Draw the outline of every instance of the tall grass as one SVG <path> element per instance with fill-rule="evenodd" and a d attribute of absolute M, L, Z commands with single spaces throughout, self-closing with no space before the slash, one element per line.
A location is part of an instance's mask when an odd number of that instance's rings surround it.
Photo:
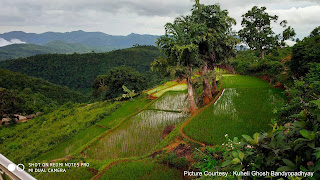
<path fill-rule="evenodd" d="M 183 178 L 182 174 L 176 169 L 170 168 L 167 166 L 161 164 L 155 163 L 150 160 L 141 160 L 139 161 L 126 162 L 118 164 L 117 164 L 113 166 L 109 169 L 102 175 L 101 179 L 124 180 L 148 179 L 157 180 L 175 179 L 179 180 L 180 179 L 182 180 Z"/>

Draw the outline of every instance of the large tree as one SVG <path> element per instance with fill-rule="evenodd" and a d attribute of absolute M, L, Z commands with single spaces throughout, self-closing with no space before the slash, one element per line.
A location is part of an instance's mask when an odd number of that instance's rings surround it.
<path fill-rule="evenodd" d="M 275 15 L 274 16 L 270 15 L 266 12 L 266 7 L 260 7 L 255 6 L 250 10 L 246 14 L 242 15 L 243 19 L 241 23 L 243 29 L 239 31 L 239 35 L 240 39 L 246 43 L 251 49 L 255 49 L 260 51 L 260 55 L 263 60 L 265 51 L 266 50 L 272 48 L 276 46 L 280 46 L 286 40 L 293 37 L 295 34 L 294 30 L 290 26 L 285 29 L 282 34 L 275 34 L 271 27 L 271 22 L 273 21 L 276 23 L 279 17 Z M 286 27 L 287 21 L 283 20 L 279 25 L 285 28 Z"/>
<path fill-rule="evenodd" d="M 310 37 L 305 37 L 304 39 L 293 46 L 292 51 L 292 58 L 290 62 L 288 62 L 290 68 L 293 74 L 298 77 L 304 76 L 309 71 L 310 67 L 312 64 L 310 63 L 320 63 L 320 38 L 319 27 L 318 27 L 313 30 L 309 36 Z"/>
<path fill-rule="evenodd" d="M 93 95 L 97 97 L 102 93 L 105 93 L 105 99 L 109 99 L 116 98 L 120 96 L 124 93 L 123 89 L 123 85 L 125 85 L 128 89 L 133 90 L 136 92 L 140 92 L 146 88 L 147 86 L 147 82 L 145 77 L 134 69 L 130 67 L 122 66 L 115 68 L 109 70 L 106 75 L 99 75 L 95 80 L 92 86 L 93 90 Z"/>
<path fill-rule="evenodd" d="M 214 66 L 218 63 L 226 58 L 235 54 L 235 47 L 238 41 L 235 37 L 235 33 L 233 32 L 231 27 L 236 24 L 236 21 L 232 18 L 228 16 L 228 10 L 222 10 L 218 4 L 210 5 L 204 5 L 199 3 L 197 0 L 192 11 L 192 19 L 193 23 L 200 24 L 202 28 L 199 30 L 197 35 L 200 40 L 198 44 L 200 57 L 203 61 L 202 73 L 203 77 L 203 104 L 205 105 L 209 103 L 212 99 L 212 94 L 215 94 L 217 91 L 216 78 L 214 72 Z M 212 84 L 210 84 L 208 78 L 212 76 Z"/>
<path fill-rule="evenodd" d="M 191 20 L 190 16 L 182 16 L 176 18 L 173 23 L 167 23 L 165 26 L 165 35 L 159 38 L 156 43 L 160 50 L 165 54 L 166 58 L 159 58 L 152 63 L 153 70 L 157 70 L 171 74 L 174 77 L 181 77 L 186 78 L 187 82 L 189 103 L 190 107 L 190 113 L 193 114 L 197 110 L 197 106 L 195 102 L 194 95 L 194 91 L 192 79 L 193 70 L 200 67 L 202 62 L 199 56 L 198 48 L 197 42 L 199 41 L 195 35 L 199 30 L 199 29 L 204 28 L 199 24 L 194 24 Z"/>

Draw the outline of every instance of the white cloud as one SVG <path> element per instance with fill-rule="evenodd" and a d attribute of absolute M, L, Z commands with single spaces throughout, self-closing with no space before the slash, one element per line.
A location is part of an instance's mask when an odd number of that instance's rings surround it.
<path fill-rule="evenodd" d="M 0 47 L 1 47 L 13 44 L 24 44 L 27 42 L 24 42 L 18 39 L 12 39 L 9 41 L 6 40 L 2 38 L 0 38 Z"/>
<path fill-rule="evenodd" d="M 131 33 L 150 34 L 163 34 L 165 23 L 173 21 L 175 17 L 190 13 L 194 0 L 116 0 L 118 1 L 110 0 L 58 0 L 0 0 L 0 33 L 11 31 L 22 31 L 39 33 L 49 31 L 54 31 L 63 32 L 76 30 L 93 31 L 100 31 L 114 35 L 126 35 Z M 237 20 L 237 25 L 234 30 L 240 30 L 241 26 L 241 15 L 245 13 L 254 6 L 266 6 L 269 13 L 278 15 L 280 19 L 284 19 L 288 20 L 288 25 L 292 26 L 296 29 L 297 35 L 300 38 L 307 35 L 316 25 L 319 21 L 318 15 L 320 10 L 315 8 L 320 6 L 320 0 L 270 0 L 266 1 L 250 0 L 200 0 L 201 3 L 208 4 L 220 3 L 222 9 L 227 9 L 232 17 Z"/>
<path fill-rule="evenodd" d="M 291 40 L 287 40 L 285 41 L 284 41 L 287 45 L 291 47 L 296 44 L 296 42 Z"/>

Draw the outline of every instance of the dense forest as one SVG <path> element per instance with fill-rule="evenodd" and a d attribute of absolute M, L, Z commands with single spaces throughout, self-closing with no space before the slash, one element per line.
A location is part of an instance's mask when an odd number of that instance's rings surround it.
<path fill-rule="evenodd" d="M 68 55 L 66 54 L 54 54 L 38 55 L 30 57 L 0 62 L 0 68 L 7 69 L 16 72 L 26 73 L 27 75 L 41 78 L 53 83 L 68 87 L 75 90 L 87 92 L 91 92 L 91 87 L 94 80 L 98 75 L 102 75 L 107 73 L 109 69 L 123 65 L 131 67 L 141 73 L 146 73 L 150 85 L 154 85 L 160 81 L 154 74 L 150 72 L 150 63 L 156 58 L 162 55 L 156 47 L 152 46 L 138 46 L 127 49 L 117 50 L 106 53 L 94 53 L 80 54 L 76 53 Z"/>
<path fill-rule="evenodd" d="M 30 114 L 38 112 L 47 112 L 56 108 L 68 102 L 83 102 L 87 100 L 85 97 L 78 92 L 70 90 L 69 88 L 58 85 L 53 84 L 40 78 L 30 77 L 24 74 L 13 72 L 6 70 L 0 69 L 0 97 L 1 101 L 0 108 L 0 115 L 9 114 L 19 113 L 26 114 Z"/>

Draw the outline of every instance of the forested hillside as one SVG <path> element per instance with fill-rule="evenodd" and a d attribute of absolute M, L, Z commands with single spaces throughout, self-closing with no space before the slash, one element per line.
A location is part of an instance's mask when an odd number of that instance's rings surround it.
<path fill-rule="evenodd" d="M 26 76 L 28 75 L 13 72 L 6 70 L 0 69 L 0 115 L 7 114 L 12 114 L 16 113 L 29 114 L 37 112 L 46 112 L 55 108 L 58 106 L 68 102 L 81 102 L 85 100 L 85 99 L 80 93 L 73 91 L 66 87 L 64 87 L 50 83 L 42 79 Z"/>
<path fill-rule="evenodd" d="M 153 60 L 161 55 L 160 51 L 156 47 L 150 46 L 138 46 L 136 47 L 121 50 L 117 50 L 107 53 L 96 53 L 78 54 L 76 53 L 68 55 L 64 54 L 56 54 L 38 55 L 30 57 L 0 62 L 0 68 L 7 69 L 16 72 L 26 73 L 27 75 L 42 78 L 56 84 L 67 86 L 70 88 L 82 91 L 87 91 L 91 89 L 92 83 L 97 76 L 100 75 L 106 74 L 109 69 L 123 65 L 131 67 L 142 73 L 148 73 L 150 70 L 150 65 Z M 155 80 L 154 76 L 149 73 L 148 77 L 150 81 Z"/>

